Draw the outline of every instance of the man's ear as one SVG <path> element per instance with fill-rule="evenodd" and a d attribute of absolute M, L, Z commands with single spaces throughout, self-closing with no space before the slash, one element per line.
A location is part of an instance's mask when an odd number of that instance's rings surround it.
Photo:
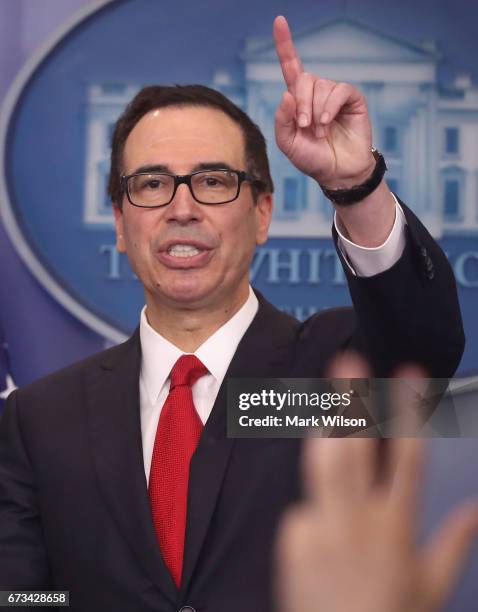
<path fill-rule="evenodd" d="M 118 252 L 125 253 L 126 249 L 124 237 L 123 216 L 123 212 L 119 207 L 116 202 L 113 202 L 113 210 L 115 218 L 116 240 L 116 247 Z"/>
<path fill-rule="evenodd" d="M 256 244 L 259 245 L 263 244 L 267 241 L 269 228 L 272 217 L 273 205 L 273 197 L 271 193 L 263 193 L 258 195 L 255 206 L 256 220 Z"/>

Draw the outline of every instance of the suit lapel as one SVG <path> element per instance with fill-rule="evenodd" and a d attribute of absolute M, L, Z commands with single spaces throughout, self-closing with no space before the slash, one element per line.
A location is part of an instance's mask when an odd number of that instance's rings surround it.
<path fill-rule="evenodd" d="M 227 378 L 265 377 L 278 377 L 286 375 L 296 335 L 297 322 L 273 307 L 256 291 L 259 302 L 259 310 L 238 346 L 219 391 L 210 416 L 203 430 L 198 448 L 191 461 L 188 502 L 188 511 L 183 569 L 180 596 L 185 596 L 203 544 L 214 510 L 235 441 L 226 437 L 227 415 L 226 411 L 227 385 Z"/>
<path fill-rule="evenodd" d="M 178 592 L 162 558 L 153 525 L 143 461 L 139 400 L 140 343 L 138 331 L 123 345 L 112 350 L 105 359 L 101 367 L 91 374 L 87 384 L 88 402 L 88 427 L 93 458 L 100 487 L 110 511 L 117 523 L 120 531 L 128 542 L 139 562 L 164 594 L 175 604 Z"/>

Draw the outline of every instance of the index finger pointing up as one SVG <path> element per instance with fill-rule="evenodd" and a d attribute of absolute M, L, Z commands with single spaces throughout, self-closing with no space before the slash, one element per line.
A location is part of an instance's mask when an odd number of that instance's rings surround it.
<path fill-rule="evenodd" d="M 299 74 L 303 72 L 303 65 L 292 40 L 291 33 L 286 19 L 282 15 L 275 18 L 273 26 L 273 32 L 276 48 L 276 52 L 278 56 L 280 63 L 284 79 L 288 89 L 292 91 L 296 80 Z"/>

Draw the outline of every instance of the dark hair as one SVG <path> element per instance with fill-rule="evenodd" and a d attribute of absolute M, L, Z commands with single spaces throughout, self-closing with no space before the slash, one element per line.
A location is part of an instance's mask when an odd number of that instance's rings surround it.
<path fill-rule="evenodd" d="M 190 106 L 208 107 L 220 110 L 228 116 L 241 127 L 244 136 L 247 171 L 258 178 L 259 182 L 252 184 L 254 201 L 261 192 L 273 192 L 273 185 L 268 162 L 265 138 L 257 125 L 250 119 L 248 115 L 221 93 L 204 85 L 180 85 L 168 86 L 156 85 L 143 88 L 131 101 L 117 121 L 112 139 L 110 175 L 108 185 L 108 192 L 113 202 L 121 209 L 123 192 L 121 181 L 121 176 L 123 172 L 123 152 L 125 143 L 129 134 L 141 118 L 150 111 L 160 108 L 175 106 L 183 107 Z"/>

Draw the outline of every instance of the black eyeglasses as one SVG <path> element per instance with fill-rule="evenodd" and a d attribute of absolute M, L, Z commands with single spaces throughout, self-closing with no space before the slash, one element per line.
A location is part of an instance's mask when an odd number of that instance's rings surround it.
<path fill-rule="evenodd" d="M 209 205 L 222 204 L 234 201 L 239 195 L 242 183 L 246 180 L 252 184 L 266 186 L 261 180 L 243 171 L 224 169 L 216 169 L 195 172 L 188 175 L 176 175 L 158 172 L 142 172 L 120 177 L 122 187 L 132 205 L 145 208 L 157 208 L 169 204 L 173 199 L 179 185 L 183 183 L 187 184 L 194 199 L 199 203 Z"/>

